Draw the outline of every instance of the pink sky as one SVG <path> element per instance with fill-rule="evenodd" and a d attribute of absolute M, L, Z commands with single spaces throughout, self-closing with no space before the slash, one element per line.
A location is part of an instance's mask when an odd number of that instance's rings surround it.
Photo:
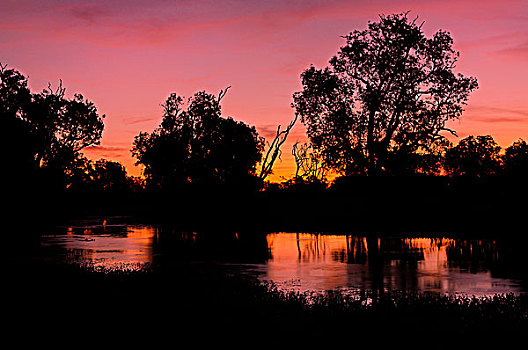
<path fill-rule="evenodd" d="M 461 137 L 490 133 L 504 148 L 519 138 L 528 139 L 528 0 L 519 0 L 355 1 L 324 1 L 320 0 L 298 1 L 199 1 L 111 1 L 5 0 L 0 3 L 0 61 L 28 75 L 31 89 L 38 92 L 50 82 L 55 85 L 62 79 L 69 95 L 79 92 L 96 104 L 100 113 L 106 115 L 102 145 L 85 152 L 92 159 L 104 158 L 122 162 L 131 176 L 141 174 L 129 152 L 134 136 L 141 131 L 152 131 L 161 121 L 161 104 L 172 91 L 187 97 L 200 89 L 216 94 L 227 86 L 232 86 L 222 103 L 224 115 L 255 125 L 260 134 L 270 140 L 277 124 L 285 125 L 295 116 L 291 107 L 292 93 L 300 89 L 299 74 L 311 64 L 322 68 L 344 42 L 341 36 L 356 29 L 365 29 L 368 20 L 377 20 L 377 15 L 407 11 L 425 21 L 424 30 L 428 36 L 440 29 L 448 30 L 455 39 L 455 48 L 460 51 L 458 72 L 477 77 L 480 88 L 471 95 L 466 111 L 460 120 L 451 125 Z M 292 142 L 304 140 L 304 128 L 299 122 L 290 135 L 281 163 L 276 165 L 274 180 L 291 177 L 295 168 L 290 154 Z"/>

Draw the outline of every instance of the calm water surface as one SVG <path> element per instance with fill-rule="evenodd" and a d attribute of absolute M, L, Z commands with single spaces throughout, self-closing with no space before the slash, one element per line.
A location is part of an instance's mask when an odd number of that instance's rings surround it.
<path fill-rule="evenodd" d="M 261 280 L 275 282 L 280 289 L 304 292 L 309 291 L 373 289 L 427 291 L 454 293 L 482 296 L 500 293 L 524 293 L 523 280 L 511 273 L 511 259 L 507 258 L 508 250 L 493 240 L 467 240 L 447 238 L 393 237 L 374 238 L 358 235 L 334 235 L 303 233 L 271 233 L 248 239 L 240 233 L 224 233 L 212 240 L 205 234 L 190 232 L 185 233 L 163 229 L 153 226 L 120 224 L 114 225 L 100 222 L 96 224 L 83 224 L 64 228 L 50 234 L 43 235 L 41 245 L 48 252 L 47 258 L 82 264 L 87 263 L 111 269 L 120 268 L 135 269 L 147 264 L 154 264 L 166 255 L 191 254 L 191 258 L 198 260 L 210 259 L 233 268 L 240 273 L 256 274 Z"/>

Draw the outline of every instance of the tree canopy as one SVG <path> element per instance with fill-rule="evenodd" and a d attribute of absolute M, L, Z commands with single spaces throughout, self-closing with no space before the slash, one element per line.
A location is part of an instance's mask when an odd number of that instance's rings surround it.
<path fill-rule="evenodd" d="M 2 138 L 2 152 L 6 153 L 4 159 L 12 169 L 21 169 L 26 172 L 30 169 L 45 169 L 54 173 L 63 178 L 81 155 L 80 151 L 86 147 L 96 145 L 100 142 L 104 125 L 103 120 L 105 116 L 99 114 L 94 104 L 86 99 L 80 94 L 74 94 L 74 98 L 66 98 L 62 82 L 54 91 L 50 85 L 40 93 L 31 93 L 27 85 L 27 78 L 15 69 L 8 69 L 6 65 L 0 65 L 0 118 L 4 134 Z"/>
<path fill-rule="evenodd" d="M 65 98 L 65 90 L 61 85 L 54 92 L 50 87 L 38 94 L 34 94 L 29 110 L 22 117 L 34 132 L 39 142 L 36 158 L 38 165 L 61 168 L 70 165 L 78 155 L 80 151 L 86 147 L 99 144 L 104 126 L 103 121 L 104 115 L 100 117 L 93 103 L 87 100 L 80 94 L 75 94 L 72 99 Z"/>
<path fill-rule="evenodd" d="M 144 165 L 144 173 L 150 185 L 168 188 L 190 183 L 195 183 L 204 185 L 219 184 L 243 185 L 256 181 L 256 165 L 260 161 L 264 145 L 264 140 L 258 134 L 255 128 L 229 117 L 222 117 L 220 101 L 226 91 L 221 92 L 218 98 L 211 94 L 202 91 L 196 93 L 185 102 L 182 97 L 174 93 L 169 96 L 163 106 L 164 110 L 162 122 L 152 133 L 143 132 L 135 137 L 132 152 L 138 163 Z"/>
<path fill-rule="evenodd" d="M 455 146 L 447 150 L 445 156 L 445 169 L 447 173 L 451 175 L 479 177 L 493 175 L 497 173 L 500 168 L 500 154 L 501 148 L 490 135 L 481 135 L 477 136 L 469 136 L 463 139 Z"/>
<path fill-rule="evenodd" d="M 504 153 L 502 157 L 503 167 L 503 172 L 508 175 L 524 176 L 528 175 L 528 144 L 524 139 L 519 139 L 513 143 L 513 144 L 506 148 Z"/>
<path fill-rule="evenodd" d="M 303 89 L 293 95 L 293 106 L 307 129 L 307 134 L 314 148 L 320 152 L 325 164 L 343 174 L 365 173 L 377 174 L 387 171 L 389 158 L 426 150 L 445 137 L 441 132 L 456 133 L 446 126 L 447 121 L 459 118 L 470 93 L 478 87 L 476 79 L 454 73 L 459 55 L 453 48 L 453 39 L 447 31 L 439 30 L 430 39 L 425 36 L 417 19 L 410 20 L 407 13 L 386 16 L 380 15 L 378 22 L 369 22 L 367 29 L 354 31 L 345 36 L 346 43 L 330 61 L 330 65 L 321 70 L 311 66 L 301 74 Z"/>
<path fill-rule="evenodd" d="M 2 152 L 2 160 L 5 166 L 11 169 L 8 171 L 19 171 L 24 172 L 34 168 L 34 155 L 36 151 L 36 141 L 27 123 L 22 120 L 22 116 L 27 109 L 31 101 L 31 94 L 27 84 L 27 78 L 17 71 L 0 64 L 0 122 L 2 134 L 0 138 L 0 152 Z"/>

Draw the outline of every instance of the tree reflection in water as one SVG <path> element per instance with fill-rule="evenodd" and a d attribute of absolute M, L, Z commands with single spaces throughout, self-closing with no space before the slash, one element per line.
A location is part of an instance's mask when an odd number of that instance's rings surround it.
<path fill-rule="evenodd" d="M 85 225 L 67 228 L 62 235 L 44 236 L 43 245 L 56 248 L 53 252 L 55 258 L 75 262 L 86 262 L 107 268 L 118 268 L 124 265 L 134 266 L 159 265 L 181 261 L 206 261 L 236 266 L 239 272 L 257 273 L 262 280 L 274 282 L 279 288 L 304 292 L 341 289 L 352 290 L 370 290 L 379 296 L 388 291 L 423 291 L 457 293 L 473 295 L 488 295 L 523 291 L 527 273 L 523 270 L 521 245 L 511 242 L 488 240 L 471 240 L 440 237 L 430 238 L 426 237 L 358 235 L 352 234 L 338 235 L 303 233 L 262 233 L 223 230 L 203 232 L 182 231 L 170 226 Z"/>
<path fill-rule="evenodd" d="M 389 290 L 447 292 L 474 295 L 488 295 L 498 293 L 521 292 L 520 281 L 498 272 L 501 265 L 499 250 L 504 247 L 493 241 L 453 239 L 449 238 L 388 237 L 344 235 L 300 234 L 281 233 L 268 235 L 271 257 L 268 263 L 266 279 L 279 283 L 285 288 L 292 288 L 300 291 L 342 289 L 369 289 L 379 294 Z"/>

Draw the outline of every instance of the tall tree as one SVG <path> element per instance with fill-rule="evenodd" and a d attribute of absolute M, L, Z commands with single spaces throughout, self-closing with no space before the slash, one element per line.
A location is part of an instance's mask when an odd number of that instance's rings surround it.
<path fill-rule="evenodd" d="M 344 174 L 361 173 L 378 174 L 385 171 L 391 154 L 407 154 L 415 152 L 426 152 L 431 145 L 445 137 L 441 132 L 456 133 L 445 126 L 446 122 L 460 117 L 470 93 L 478 87 L 476 79 L 454 73 L 459 55 L 453 48 L 453 40 L 448 32 L 440 30 L 428 39 L 422 31 L 422 24 L 408 18 L 408 13 L 385 16 L 380 15 L 378 22 L 369 22 L 367 29 L 354 31 L 345 36 L 346 43 L 330 61 L 328 67 L 319 70 L 312 66 L 301 74 L 303 89 L 293 95 L 293 106 L 301 117 L 301 122 L 306 126 L 308 136 L 314 148 L 320 150 L 327 165 Z"/>
<path fill-rule="evenodd" d="M 100 142 L 104 125 L 103 120 L 105 116 L 99 114 L 94 104 L 86 99 L 80 94 L 75 94 L 73 98 L 67 98 L 62 83 L 54 90 L 49 86 L 40 93 L 31 93 L 27 86 L 27 78 L 19 72 L 4 65 L 0 65 L 0 110 L 4 136 L 2 142 L 6 144 L 2 149 L 11 149 L 8 153 L 15 149 L 16 158 L 24 159 L 32 168 L 43 168 L 56 174 L 61 180 L 65 180 L 66 175 L 77 159 L 82 157 L 81 150 L 86 147 L 96 145 Z"/>
<path fill-rule="evenodd" d="M 22 117 L 36 136 L 39 142 L 39 146 L 36 155 L 36 160 L 41 167 L 49 167 L 59 169 L 67 168 L 80 155 L 80 151 L 86 147 L 99 144 L 104 126 L 103 120 L 105 116 L 100 116 L 94 104 L 84 98 L 81 94 L 77 94 L 71 99 L 65 98 L 65 89 L 61 84 L 54 90 L 49 86 L 40 93 L 33 94 L 32 101 L 28 110 Z"/>
<path fill-rule="evenodd" d="M 256 129 L 234 119 L 222 117 L 220 102 L 226 91 L 222 91 L 218 97 L 201 90 L 189 98 L 186 106 L 183 98 L 174 93 L 169 96 L 164 105 L 164 115 L 160 126 L 151 133 L 142 132 L 136 137 L 131 151 L 138 164 L 145 165 L 144 172 L 150 185 L 168 188 L 188 183 L 209 184 L 242 184 L 256 180 L 256 165 L 260 161 L 264 142 L 258 135 Z"/>
<path fill-rule="evenodd" d="M 27 124 L 21 119 L 31 102 L 31 93 L 27 85 L 27 78 L 17 71 L 13 69 L 8 69 L 6 65 L 0 64 L 0 129 L 1 133 L 0 142 L 0 151 L 2 162 L 6 169 L 5 173 L 15 173 L 14 178 L 18 177 L 20 173 L 26 173 L 36 169 L 34 154 L 36 151 L 36 141 Z"/>

